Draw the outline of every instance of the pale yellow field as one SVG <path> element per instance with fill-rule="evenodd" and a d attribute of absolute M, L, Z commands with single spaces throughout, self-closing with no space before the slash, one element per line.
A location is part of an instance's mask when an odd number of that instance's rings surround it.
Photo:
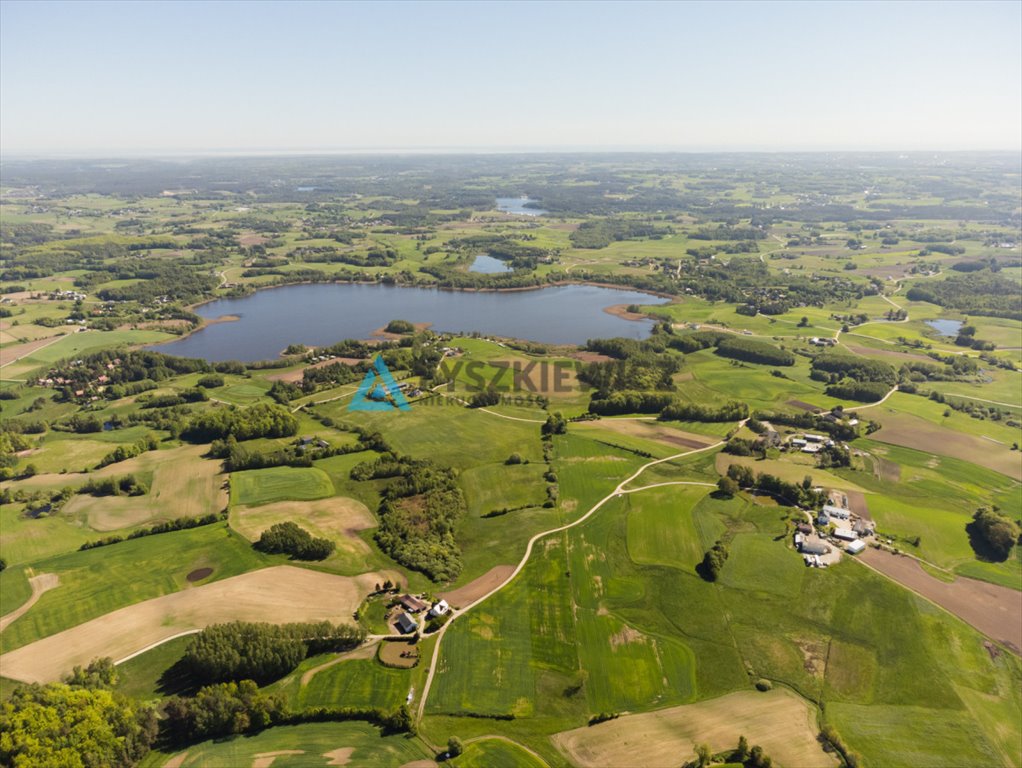
<path fill-rule="evenodd" d="M 819 730 L 814 709 L 804 700 L 789 690 L 778 689 L 767 692 L 738 692 L 715 699 L 653 712 L 625 716 L 593 726 L 562 732 L 551 737 L 555 745 L 573 764 L 586 768 L 613 766 L 617 768 L 655 768 L 679 765 L 695 758 L 694 744 L 707 743 L 715 752 L 735 746 L 740 735 L 745 735 L 751 745 L 760 745 L 776 764 L 804 768 L 830 768 L 839 764 L 835 758 L 823 752 L 816 738 Z"/>
<path fill-rule="evenodd" d="M 575 427 L 584 431 L 589 430 L 605 430 L 629 436 L 650 440 L 674 447 L 680 450 L 702 448 L 715 442 L 714 438 L 685 432 L 652 420 L 606 418 L 591 422 L 579 422 Z"/>
<path fill-rule="evenodd" d="M 176 635 L 212 624 L 233 621 L 260 621 L 274 623 L 323 620 L 351 623 L 353 613 L 376 584 L 386 580 L 404 582 L 397 572 L 364 573 L 356 577 L 344 577 L 285 565 L 267 568 L 135 604 L 22 647 L 0 656 L 4 676 L 27 682 L 46 682 L 58 679 L 77 665 L 83 665 L 95 658 L 107 656 L 119 660 Z"/>
<path fill-rule="evenodd" d="M 292 521 L 309 531 L 312 535 L 327 538 L 337 543 L 339 548 L 362 554 L 369 552 L 369 546 L 356 534 L 360 531 L 377 526 L 375 518 L 365 505 L 354 499 L 343 497 L 333 497 L 314 501 L 287 501 L 252 507 L 235 507 L 231 513 L 231 527 L 251 541 L 257 540 L 261 533 L 276 523 Z"/>
<path fill-rule="evenodd" d="M 133 459 L 107 466 L 92 474 L 96 477 L 120 476 L 152 467 L 153 477 L 150 493 L 140 496 L 95 497 L 83 494 L 74 496 L 64 508 L 65 513 L 83 517 L 91 528 L 98 531 L 110 531 L 156 520 L 198 516 L 223 510 L 227 506 L 228 498 L 219 462 L 200 458 L 208 449 L 204 446 L 185 446 L 169 450 L 149 452 Z M 65 481 L 78 475 L 62 475 Z"/>

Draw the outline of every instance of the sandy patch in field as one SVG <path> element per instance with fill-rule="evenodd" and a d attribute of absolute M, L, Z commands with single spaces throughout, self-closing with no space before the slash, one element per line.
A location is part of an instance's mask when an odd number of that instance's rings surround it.
<path fill-rule="evenodd" d="M 809 704 L 792 692 L 778 689 L 766 693 L 740 692 L 703 702 L 635 715 L 627 715 L 596 725 L 559 733 L 551 737 L 554 744 L 573 764 L 586 768 L 657 768 L 677 765 L 695 758 L 694 744 L 705 742 L 716 752 L 736 745 L 739 735 L 745 734 L 751 745 L 759 744 L 777 764 L 802 768 L 831 768 L 838 765 L 837 759 L 824 753 L 816 739 L 818 729 L 814 712 Z"/>
<path fill-rule="evenodd" d="M 119 659 L 185 631 L 199 629 L 211 624 L 238 620 L 278 623 L 325 620 L 348 623 L 363 599 L 380 581 L 402 579 L 396 572 L 367 573 L 354 577 L 344 577 L 286 565 L 267 568 L 152 599 L 123 608 L 2 655 L 0 661 L 5 676 L 27 682 L 46 682 L 57 679 L 77 664 L 82 665 L 97 657 L 106 656 Z"/>
<path fill-rule="evenodd" d="M 918 450 L 968 461 L 993 470 L 1016 480 L 1022 480 L 1022 454 L 996 441 L 978 436 L 970 435 L 945 428 L 910 414 L 885 412 L 873 417 L 883 425 L 881 429 L 871 435 L 871 439 Z"/>
<path fill-rule="evenodd" d="M 346 747 L 344 748 L 338 748 L 322 755 L 330 760 L 326 765 L 333 766 L 346 766 L 350 761 L 354 748 Z"/>
<path fill-rule="evenodd" d="M 498 565 L 488 571 L 462 587 L 440 593 L 440 596 L 455 608 L 465 607 L 491 592 L 506 580 L 514 570 L 514 565 Z"/>
<path fill-rule="evenodd" d="M 185 446 L 180 448 L 149 452 L 128 460 L 110 465 L 87 476 L 80 474 L 56 475 L 64 482 L 71 480 L 84 480 L 88 477 L 117 477 L 152 468 L 153 478 L 149 493 L 141 496 L 94 497 L 86 494 L 75 495 L 65 506 L 65 513 L 72 515 L 84 514 L 92 530 L 103 532 L 140 524 L 159 518 L 195 517 L 223 510 L 227 506 L 228 496 L 220 470 L 220 462 L 201 458 L 208 448 L 204 446 Z"/>
<path fill-rule="evenodd" d="M 399 768 L 436 768 L 438 764 L 435 761 L 426 759 L 412 761 L 404 764 Z"/>
<path fill-rule="evenodd" d="M 271 752 L 257 754 L 253 756 L 252 768 L 270 768 L 277 757 L 295 755 L 305 754 L 304 750 L 279 750 Z"/>
<path fill-rule="evenodd" d="M 267 242 L 269 238 L 264 236 L 252 233 L 249 233 L 239 236 L 238 241 L 240 246 L 247 247 L 257 245 L 261 245 Z"/>
<path fill-rule="evenodd" d="M 298 370 L 269 375 L 265 377 L 268 381 L 282 381 L 288 383 L 296 383 L 303 381 L 303 374 L 305 370 L 325 367 L 337 363 L 352 366 L 365 361 L 359 358 L 339 357 L 306 366 Z"/>
<path fill-rule="evenodd" d="M 313 501 L 287 501 L 252 507 L 236 507 L 231 514 L 231 523 L 233 528 L 251 541 L 257 540 L 261 534 L 275 523 L 294 521 L 315 535 L 325 537 L 338 542 L 342 549 L 365 554 L 370 548 L 358 535 L 359 531 L 375 527 L 377 523 L 373 515 L 365 505 L 354 499 L 343 497 L 331 497 Z"/>
<path fill-rule="evenodd" d="M 38 600 L 43 593 L 59 585 L 59 577 L 55 574 L 40 574 L 28 579 L 31 589 L 31 594 L 28 600 L 21 606 L 0 618 L 0 632 L 27 612 Z"/>
<path fill-rule="evenodd" d="M 573 426 L 583 430 L 590 429 L 603 429 L 623 435 L 646 439 L 668 445 L 697 449 L 713 444 L 716 440 L 700 435 L 689 433 L 669 427 L 653 421 L 630 419 L 622 419 L 606 418 L 595 421 L 580 422 Z"/>
<path fill-rule="evenodd" d="M 181 768 L 189 753 L 186 751 L 172 757 L 163 764 L 162 768 Z"/>
<path fill-rule="evenodd" d="M 1016 654 L 1022 654 L 1022 593 L 1006 587 L 959 576 L 951 583 L 937 579 L 926 572 L 914 558 L 868 547 L 857 558 L 881 573 L 932 601 L 988 636 L 1011 647 Z"/>

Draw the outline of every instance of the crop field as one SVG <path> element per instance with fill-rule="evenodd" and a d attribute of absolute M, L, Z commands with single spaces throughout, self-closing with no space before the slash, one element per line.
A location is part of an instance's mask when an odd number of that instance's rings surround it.
<path fill-rule="evenodd" d="M 219 622 L 358 621 L 368 640 L 346 653 L 316 653 L 261 688 L 299 714 L 323 707 L 408 708 L 420 735 L 387 735 L 363 722 L 306 723 L 188 744 L 165 727 L 144 768 L 328 766 L 676 766 L 694 758 L 697 743 L 723 752 L 744 736 L 782 766 L 841 768 L 820 733 L 832 727 L 865 767 L 1022 765 L 1022 640 L 1014 607 L 1022 590 L 1022 547 L 998 554 L 972 516 L 993 505 L 1014 521 L 1022 507 L 1022 396 L 1018 248 L 1016 159 L 984 154 L 941 165 L 917 153 L 906 157 L 738 157 L 505 157 L 260 159 L 158 164 L 158 171 L 51 163 L 41 184 L 29 162 L 5 166 L 0 383 L 0 696 L 22 681 L 51 681 L 98 656 L 120 661 L 118 693 L 157 706 L 196 693 L 181 661 L 195 630 Z M 259 297 L 308 296 L 315 281 L 349 283 L 395 303 L 389 318 L 417 322 L 414 332 L 345 340 L 351 329 L 325 320 L 318 348 L 284 347 L 304 341 L 284 316 L 261 348 L 214 349 L 217 333 L 256 321 L 247 295 L 262 287 L 291 286 Z M 423 288 L 452 308 L 475 292 L 503 308 L 501 289 L 528 290 L 588 281 L 641 293 L 590 308 L 609 331 L 557 305 L 548 325 L 581 343 L 444 334 L 442 325 L 472 328 L 472 316 L 416 317 L 399 292 Z M 822 568 L 807 568 L 791 540 L 793 525 L 820 506 L 814 486 L 857 494 L 850 505 L 877 523 L 874 546 Z M 756 423 L 659 420 L 661 407 L 672 398 L 697 419 L 734 400 L 782 432 L 831 432 L 851 450 L 814 456 L 772 448 L 739 457 Z M 344 367 L 380 356 L 399 381 L 421 389 L 407 412 L 348 410 L 361 378 Z M 404 592 L 455 607 L 447 625 L 412 639 L 418 658 L 403 658 L 384 617 Z M 263 531 L 287 520 L 338 545 L 329 558 L 307 563 L 254 550 Z M 808 488 L 789 501 L 717 485 L 735 463 Z M 517 366 L 544 397 L 472 409 L 463 402 L 499 376 L 510 386 Z M 877 406 L 826 396 L 831 384 L 852 392 L 876 378 L 902 389 Z M 147 490 L 138 496 L 73 493 L 87 483 L 130 475 Z M 295 465 L 294 445 L 306 435 L 352 452 Z M 928 321 L 962 320 L 995 349 L 959 345 Z M 529 194 L 549 212 L 541 217 L 501 213 L 494 198 Z M 229 326 L 198 321 L 201 302 L 236 299 Z M 172 357 L 141 348 L 196 332 L 184 346 L 207 360 Z M 214 512 L 227 519 L 187 530 L 148 531 L 155 524 Z M 354 467 L 392 454 L 412 461 L 381 464 L 391 476 L 352 481 Z M 511 269 L 493 276 L 469 270 L 475 255 L 504 259 Z M 229 463 L 265 468 L 225 473 L 213 438 L 232 446 Z M 750 362 L 770 358 L 757 343 L 794 353 L 791 366 Z M 130 455 L 151 435 L 159 447 L 98 469 L 107 454 Z M 434 763 L 452 735 L 463 740 L 464 755 Z M 820 354 L 888 363 L 892 369 L 817 359 Z M 554 365 L 566 371 L 563 392 L 541 373 Z M 730 332 L 731 351 L 696 346 Z M 708 568 L 707 552 L 719 542 L 727 557 Z M 466 506 L 448 504 L 451 477 Z"/>
<path fill-rule="evenodd" d="M 96 472 L 96 476 L 109 476 L 125 474 L 151 467 L 152 481 L 148 494 L 138 497 L 97 497 L 85 495 L 77 495 L 64 507 L 64 514 L 84 519 L 92 530 L 103 532 L 179 517 L 194 517 L 225 509 L 228 495 L 225 488 L 225 477 L 221 475 L 218 462 L 200 459 L 205 449 L 190 446 L 145 454 L 140 457 L 115 464 Z"/>
<path fill-rule="evenodd" d="M 274 623 L 329 620 L 335 622 L 348 621 L 368 592 L 387 577 L 379 573 L 368 573 L 353 579 L 289 566 L 275 566 L 195 587 L 130 605 L 4 654 L 0 658 L 6 675 L 29 682 L 42 682 L 56 679 L 77 664 L 84 665 L 94 658 L 106 655 L 120 659 L 180 633 L 227 621 L 264 621 Z"/>
<path fill-rule="evenodd" d="M 467 744 L 463 754 L 449 762 L 456 768 L 541 768 L 544 764 L 533 755 L 517 745 L 496 737 L 482 737 L 477 740 Z"/>
<path fill-rule="evenodd" d="M 360 722 L 342 722 L 278 726 L 253 735 L 204 742 L 176 755 L 185 759 L 174 763 L 180 768 L 258 768 L 272 765 L 276 768 L 323 768 L 327 766 L 352 764 L 369 768 L 397 768 L 433 757 L 421 743 L 401 735 L 383 736 L 378 728 Z M 160 768 L 172 755 L 154 753 L 144 764 L 146 768 Z"/>
<path fill-rule="evenodd" d="M 256 541 L 263 532 L 275 524 L 288 521 L 295 522 L 315 536 L 327 538 L 337 544 L 337 551 L 323 563 L 328 566 L 333 565 L 352 575 L 367 570 L 371 549 L 359 534 L 366 529 L 374 528 L 377 523 L 371 512 L 358 500 L 342 497 L 333 497 L 316 501 L 285 501 L 253 507 L 237 506 L 231 510 L 230 518 L 232 528 L 250 541 Z"/>
<path fill-rule="evenodd" d="M 501 462 L 517 451 L 524 459 L 537 462 L 540 458 L 539 425 L 513 421 L 465 407 L 445 398 L 436 397 L 405 412 L 397 414 L 360 412 L 346 413 L 333 403 L 320 407 L 324 412 L 371 429 L 383 429 L 397 450 L 410 455 L 428 457 L 442 463 L 462 468 Z"/>
<path fill-rule="evenodd" d="M 395 669 L 383 666 L 375 658 L 345 660 L 318 671 L 298 692 L 295 703 L 302 708 L 330 706 L 337 702 L 344 702 L 345 706 L 360 707 L 377 707 L 390 711 L 405 703 L 412 681 L 412 673 L 408 670 Z"/>
<path fill-rule="evenodd" d="M 536 462 L 531 464 L 478 466 L 467 470 L 461 474 L 460 479 L 468 507 L 469 515 L 477 517 L 499 509 L 541 506 L 546 498 L 543 475 L 546 470 L 545 463 Z"/>
<path fill-rule="evenodd" d="M 290 500 L 297 501 L 317 500 L 333 495 L 334 487 L 329 477 L 323 470 L 313 467 L 273 467 L 262 469 L 242 471 L 231 473 L 231 490 L 232 504 L 237 505 L 255 506 Z"/>
<path fill-rule="evenodd" d="M 0 648 L 7 651 L 96 618 L 128 605 L 184 589 L 188 586 L 187 575 L 197 569 L 208 567 L 213 569 L 210 580 L 227 578 L 277 562 L 254 551 L 247 542 L 219 523 L 194 529 L 141 538 L 106 547 L 56 556 L 35 562 L 32 566 L 36 573 L 55 573 L 60 581 L 60 586 L 44 594 L 33 608 L 0 635 Z M 23 579 L 23 575 L 12 569 L 0 572 L 0 591 L 8 578 Z"/>
<path fill-rule="evenodd" d="M 816 740 L 818 715 L 805 700 L 784 689 L 764 693 L 740 692 L 698 703 L 678 706 L 642 714 L 629 714 L 599 725 L 559 733 L 553 736 L 554 743 L 573 764 L 588 768 L 612 765 L 624 768 L 671 764 L 695 758 L 694 743 L 708 743 L 715 752 L 734 747 L 740 735 L 745 735 L 750 745 L 759 744 L 778 764 L 822 768 L 840 765 L 836 758 L 823 752 Z"/>

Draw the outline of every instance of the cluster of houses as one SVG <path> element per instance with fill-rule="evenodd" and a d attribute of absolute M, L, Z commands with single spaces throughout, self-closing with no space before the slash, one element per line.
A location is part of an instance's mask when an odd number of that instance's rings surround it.
<path fill-rule="evenodd" d="M 442 616 L 450 612 L 450 607 L 446 600 L 441 599 L 431 605 L 415 595 L 403 594 L 398 599 L 398 603 L 403 610 L 395 619 L 394 625 L 401 634 L 412 634 L 418 630 L 419 625 L 413 615 L 426 611 L 426 618 L 433 618 Z"/>
<path fill-rule="evenodd" d="M 87 295 L 86 293 L 72 290 L 56 290 L 49 295 L 50 300 L 61 300 L 82 301 L 86 299 Z"/>
<path fill-rule="evenodd" d="M 78 383 L 74 379 L 51 375 L 46 377 L 37 379 L 36 384 L 42 387 L 61 387 Z M 111 378 L 105 374 L 99 374 L 89 385 L 89 392 L 103 393 Z M 106 370 L 111 371 L 121 364 L 121 359 L 117 357 L 114 361 L 106 364 Z M 77 398 L 86 397 L 87 389 L 75 389 L 72 394 Z M 72 362 L 70 366 L 75 367 L 83 365 L 84 361 L 79 359 Z M 92 395 L 91 400 L 98 400 L 98 395 Z"/>
<path fill-rule="evenodd" d="M 801 522 L 797 524 L 794 536 L 794 546 L 802 554 L 807 566 L 816 567 L 826 567 L 840 558 L 840 550 L 854 555 L 862 552 L 866 546 L 864 539 L 874 535 L 874 529 L 870 522 L 863 519 L 846 508 L 835 504 L 825 504 L 815 519 L 815 527 L 808 522 Z"/>
<path fill-rule="evenodd" d="M 832 338 L 823 338 L 814 336 L 809 339 L 809 344 L 817 346 L 826 347 L 835 346 L 837 342 Z"/>

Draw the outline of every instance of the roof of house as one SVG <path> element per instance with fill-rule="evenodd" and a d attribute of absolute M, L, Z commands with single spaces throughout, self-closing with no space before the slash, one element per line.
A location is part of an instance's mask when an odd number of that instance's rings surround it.
<path fill-rule="evenodd" d="M 851 541 L 856 539 L 857 535 L 850 529 L 841 527 L 842 528 L 835 528 L 833 535 L 838 538 Z"/>
<path fill-rule="evenodd" d="M 865 542 L 859 539 L 856 539 L 848 544 L 846 549 L 849 553 L 854 554 L 858 553 L 864 550 L 866 546 Z"/>
<path fill-rule="evenodd" d="M 427 608 L 429 604 L 419 598 L 408 594 L 405 594 L 399 597 L 399 603 L 405 608 L 414 612 L 418 612 Z"/>
<path fill-rule="evenodd" d="M 807 542 L 802 543 L 801 551 L 806 554 L 825 554 L 828 550 L 827 545 L 821 542 Z"/>
<path fill-rule="evenodd" d="M 398 629 L 403 633 L 409 633 L 415 630 L 418 626 L 414 619 L 412 619 L 407 613 L 401 613 L 397 618 L 395 622 Z"/>

